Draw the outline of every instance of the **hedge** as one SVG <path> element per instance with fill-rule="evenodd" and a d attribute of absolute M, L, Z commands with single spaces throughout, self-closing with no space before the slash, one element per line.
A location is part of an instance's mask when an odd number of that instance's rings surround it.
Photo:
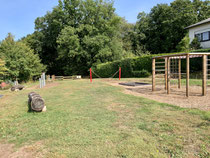
<path fill-rule="evenodd" d="M 117 61 L 100 64 L 92 68 L 95 73 L 99 76 L 103 78 L 107 78 L 112 77 L 118 70 L 120 66 L 122 69 L 122 76 L 123 78 L 138 77 L 149 77 L 147 76 L 151 75 L 152 69 L 152 57 L 157 56 L 168 55 L 173 53 L 168 53 L 166 54 L 161 54 L 145 55 L 140 57 L 128 58 L 121 60 L 117 60 Z M 190 60 L 190 65 L 191 73 L 198 72 L 202 70 L 202 59 L 200 58 L 194 58 Z M 186 61 L 184 60 L 182 60 L 182 71 L 185 72 L 186 70 Z M 195 52 L 210 52 L 210 49 L 199 49 L 201 50 L 192 51 Z M 182 52 L 176 52 L 175 54 L 184 53 Z M 93 77 L 98 77 L 94 74 L 93 72 Z M 118 74 L 117 74 L 113 77 L 118 77 Z"/>
<path fill-rule="evenodd" d="M 210 52 L 210 48 L 206 49 L 193 50 L 195 51 L 192 52 Z"/>
<path fill-rule="evenodd" d="M 152 71 L 152 57 L 158 55 L 154 54 L 156 55 L 147 55 L 139 57 L 129 58 L 112 62 L 105 63 L 97 65 L 98 66 L 93 67 L 93 71 L 99 76 L 103 78 L 107 78 L 112 77 L 119 69 L 120 66 L 122 71 L 122 75 L 121 77 L 125 78 L 136 77 L 140 77 L 142 73 L 142 77 L 146 77 L 150 75 Z M 166 54 L 157 54 L 160 55 L 168 55 Z M 93 72 L 93 77 L 98 77 L 94 75 L 94 73 Z M 115 77 L 118 77 L 118 75 L 113 76 Z"/>

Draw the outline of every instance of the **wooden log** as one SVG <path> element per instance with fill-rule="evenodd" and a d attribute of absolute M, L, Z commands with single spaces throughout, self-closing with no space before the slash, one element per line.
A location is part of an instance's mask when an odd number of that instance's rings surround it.
<path fill-rule="evenodd" d="M 20 85 L 16 85 L 11 87 L 11 91 L 22 90 L 23 90 L 24 86 Z"/>
<path fill-rule="evenodd" d="M 46 111 L 46 107 L 43 99 L 40 95 L 34 92 L 32 92 L 28 94 L 28 103 L 29 111 L 33 110 L 34 111 L 39 112 L 43 111 L 43 108 L 45 112 Z"/>
<path fill-rule="evenodd" d="M 33 93 L 29 95 L 29 100 L 32 101 L 32 98 L 36 97 L 40 97 L 41 99 L 41 96 L 39 94 Z"/>
<path fill-rule="evenodd" d="M 41 112 L 44 107 L 45 107 L 44 102 L 44 101 L 41 97 L 35 96 L 37 97 L 32 98 L 31 105 L 31 109 L 38 112 Z"/>

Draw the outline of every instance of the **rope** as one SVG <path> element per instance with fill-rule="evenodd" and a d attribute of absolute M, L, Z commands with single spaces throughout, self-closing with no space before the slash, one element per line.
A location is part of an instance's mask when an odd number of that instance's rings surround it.
<path fill-rule="evenodd" d="M 99 78 L 103 78 L 101 77 L 92 70 L 90 71 L 98 77 Z"/>
<path fill-rule="evenodd" d="M 113 78 L 119 71 L 119 69 L 115 74 L 108 78 Z"/>
<path fill-rule="evenodd" d="M 92 70 L 90 71 L 98 77 L 99 78 L 103 78 L 101 77 Z M 117 72 L 110 77 L 108 78 L 110 79 L 114 77 L 119 71 L 119 69 Z"/>

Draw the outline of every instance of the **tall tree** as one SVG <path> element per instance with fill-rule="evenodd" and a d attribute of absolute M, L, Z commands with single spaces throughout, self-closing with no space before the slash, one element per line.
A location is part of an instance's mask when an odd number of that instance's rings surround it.
<path fill-rule="evenodd" d="M 58 74 L 64 74 L 69 75 L 78 73 L 85 74 L 88 72 L 88 68 L 95 64 L 120 59 L 126 55 L 125 51 L 123 51 L 123 43 L 120 32 L 121 18 L 116 15 L 112 2 L 104 0 L 59 0 L 59 4 L 54 8 L 52 12 L 48 12 L 44 17 L 37 18 L 35 22 L 35 28 L 36 30 L 33 35 L 30 35 L 23 40 L 34 49 L 38 53 L 44 64 L 48 65 L 48 72 L 51 74 L 55 73 Z"/>
<path fill-rule="evenodd" d="M 192 0 L 194 1 L 186 0 L 174 0 L 170 5 L 166 4 L 159 4 L 151 9 L 150 13 L 148 14 L 143 13 L 139 13 L 138 20 L 135 27 L 135 32 L 137 33 L 136 37 L 140 43 L 136 42 L 136 47 L 144 45 L 146 49 L 154 53 L 160 53 L 177 51 L 176 47 L 179 43 L 185 36 L 187 32 L 186 27 L 192 24 L 208 18 L 210 14 L 210 9 L 209 0 L 204 1 L 198 0 Z"/>
<path fill-rule="evenodd" d="M 8 71 L 8 75 L 10 79 L 14 80 L 18 79 L 21 81 L 26 81 L 33 78 L 34 77 L 39 75 L 45 70 L 45 66 L 43 66 L 40 62 L 40 60 L 37 54 L 34 54 L 33 50 L 31 49 L 23 43 L 14 41 L 14 37 L 10 34 L 8 34 L 8 35 L 2 42 L 0 46 L 0 55 L 5 61 L 5 66 L 7 67 Z"/>

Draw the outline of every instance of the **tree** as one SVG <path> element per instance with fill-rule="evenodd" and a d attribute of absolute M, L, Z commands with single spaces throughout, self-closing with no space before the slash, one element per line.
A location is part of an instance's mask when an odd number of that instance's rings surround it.
<path fill-rule="evenodd" d="M 48 65 L 48 72 L 51 74 L 55 73 L 58 75 L 70 75 L 80 73 L 78 74 L 86 75 L 90 67 L 95 64 L 120 59 L 126 56 L 126 52 L 123 48 L 123 43 L 120 32 L 121 18 L 116 15 L 113 7 L 113 3 L 105 0 L 59 0 L 59 4 L 54 8 L 52 12 L 48 12 L 44 17 L 37 18 L 35 22 L 35 28 L 36 30 L 33 35 L 28 36 L 24 41 L 38 52 L 41 59 L 44 64 Z"/>
<path fill-rule="evenodd" d="M 0 60 L 0 83 L 3 81 L 6 75 L 7 69 L 5 66 L 5 62 L 1 59 Z"/>
<path fill-rule="evenodd" d="M 5 60 L 5 66 L 7 66 L 9 79 L 15 80 L 17 79 L 21 81 L 26 81 L 33 78 L 34 77 L 38 76 L 45 70 L 45 66 L 43 66 L 40 62 L 40 60 L 37 54 L 34 54 L 33 50 L 31 49 L 22 42 L 16 42 L 14 41 L 14 37 L 9 33 L 7 37 L 3 40 L 0 46 L 0 56 L 2 56 Z"/>
<path fill-rule="evenodd" d="M 146 49 L 153 53 L 157 53 L 172 52 L 177 51 L 177 46 L 187 33 L 186 27 L 209 17 L 210 13 L 210 9 L 209 0 L 204 1 L 198 0 L 192 0 L 194 1 L 186 0 L 174 0 L 170 5 L 166 4 L 159 4 L 151 9 L 150 13 L 148 14 L 143 13 L 139 13 L 138 20 L 135 27 L 135 32 L 137 33 L 136 37 L 140 43 L 135 42 L 136 47 L 144 45 Z"/>

